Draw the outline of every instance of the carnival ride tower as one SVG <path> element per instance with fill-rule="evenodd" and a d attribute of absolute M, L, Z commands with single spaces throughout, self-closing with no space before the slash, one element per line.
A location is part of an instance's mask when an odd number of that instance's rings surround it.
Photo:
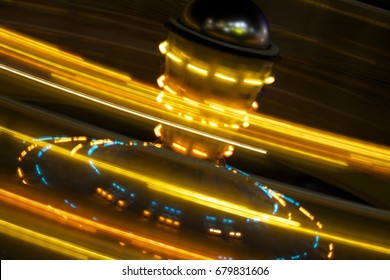
<path fill-rule="evenodd" d="M 196 0 L 187 5 L 181 17 L 175 19 L 171 18 L 166 25 L 169 31 L 167 40 L 158 45 L 161 52 L 165 56 L 164 71 L 157 81 L 162 90 L 156 100 L 172 114 L 179 116 L 179 123 L 210 134 L 217 129 L 233 132 L 248 126 L 250 121 L 247 115 L 247 110 L 256 110 L 258 106 L 256 98 L 263 86 L 273 83 L 272 66 L 278 55 L 278 47 L 270 42 L 269 25 L 259 6 L 250 0 L 239 1 L 207 0 Z M 160 124 L 155 129 L 156 136 L 160 138 L 164 145 L 179 153 L 202 159 L 216 160 L 233 155 L 234 146 L 171 126 Z"/>

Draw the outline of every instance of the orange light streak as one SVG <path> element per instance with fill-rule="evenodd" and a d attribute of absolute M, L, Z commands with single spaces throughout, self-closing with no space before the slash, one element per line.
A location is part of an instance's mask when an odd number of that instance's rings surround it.
<path fill-rule="evenodd" d="M 21 240 L 32 244 L 36 246 L 42 247 L 69 257 L 77 259 L 93 259 L 108 260 L 112 260 L 113 258 L 106 255 L 101 254 L 88 249 L 69 242 L 28 229 L 6 221 L 0 219 L 0 232 Z"/>
<path fill-rule="evenodd" d="M 212 258 L 181 248 L 167 244 L 132 233 L 98 222 L 93 221 L 60 209 L 26 198 L 4 190 L 0 188 L 0 200 L 18 207 L 37 213 L 47 218 L 54 219 L 57 221 L 68 224 L 73 222 L 74 223 L 89 227 L 104 233 L 112 235 L 126 240 L 138 242 L 139 245 L 150 250 L 160 251 L 166 254 L 169 254 L 182 259 L 201 259 L 206 260 Z"/>
<path fill-rule="evenodd" d="M 131 78 L 124 74 L 118 73 L 117 71 L 107 70 L 107 68 L 99 66 L 95 64 L 91 63 L 85 61 L 81 58 L 72 54 L 67 53 L 47 44 L 35 39 L 27 38 L 29 37 L 5 29 L 0 27 L 0 35 L 6 38 L 9 44 L 12 41 L 20 46 L 27 47 L 33 50 L 40 52 L 47 57 L 48 54 L 58 59 L 73 63 L 83 68 L 97 72 L 122 81 L 127 82 L 131 81 Z"/>

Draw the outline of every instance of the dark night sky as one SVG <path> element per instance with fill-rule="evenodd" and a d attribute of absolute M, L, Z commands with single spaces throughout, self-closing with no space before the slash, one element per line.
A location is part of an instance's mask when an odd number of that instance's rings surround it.
<path fill-rule="evenodd" d="M 382 8 L 386 10 L 390 10 L 390 1 L 388 0 L 360 0 L 358 1 L 362 2 L 372 5 Z"/>

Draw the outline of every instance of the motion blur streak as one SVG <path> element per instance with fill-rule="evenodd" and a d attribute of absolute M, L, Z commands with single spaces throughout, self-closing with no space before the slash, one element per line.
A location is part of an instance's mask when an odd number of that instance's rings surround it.
<path fill-rule="evenodd" d="M 133 179 L 139 180 L 146 183 L 148 187 L 155 190 L 177 198 L 186 200 L 198 204 L 229 213 L 233 213 L 236 215 L 246 218 L 256 219 L 260 218 L 265 223 L 285 228 L 299 227 L 300 223 L 298 222 L 263 213 L 255 210 L 249 209 L 245 206 L 221 199 L 210 196 L 210 195 L 191 190 L 162 181 L 156 179 L 130 170 L 121 168 L 105 162 L 97 160 L 93 160 L 94 165 L 110 172 Z M 0 130 L 17 138 L 24 141 L 34 142 L 37 146 L 44 147 L 48 145 L 48 143 L 39 140 L 35 141 L 32 137 L 23 134 L 0 126 Z M 71 155 L 71 151 L 65 149 L 55 145 L 51 145 L 51 150 L 66 157 L 70 157 L 89 164 L 90 158 L 77 154 Z"/>
<path fill-rule="evenodd" d="M 355 152 L 367 155 L 373 157 L 377 157 L 390 162 L 390 149 L 373 144 L 357 140 L 310 128 L 287 122 L 288 121 L 281 121 L 271 117 L 267 117 L 256 114 L 249 117 L 254 120 L 258 126 L 270 127 L 273 130 L 280 133 L 287 134 L 291 136 L 330 146 L 331 147 L 338 147 L 347 150 L 351 153 Z"/>
<path fill-rule="evenodd" d="M 153 113 L 159 113 L 154 107 L 150 108 L 150 99 L 140 99 L 142 98 L 135 99 L 130 95 L 124 91 L 124 87 L 112 84 L 108 84 L 107 82 L 101 83 L 94 81 L 90 79 L 79 76 L 69 75 L 63 73 L 59 74 L 51 73 L 52 77 L 65 82 L 74 86 L 80 87 L 89 91 L 92 91 L 99 94 L 105 98 L 115 96 L 116 103 L 127 104 L 127 108 L 130 105 L 135 106 L 142 107 L 143 110 L 147 110 Z M 130 91 L 127 88 L 126 91 Z"/>
<path fill-rule="evenodd" d="M 375 20 L 371 18 L 362 16 L 357 14 L 341 10 L 334 7 L 330 5 L 323 3 L 319 1 L 311 0 L 302 0 L 305 2 L 319 7 L 325 9 L 350 17 L 369 23 L 377 26 L 389 29 L 390 27 L 388 23 L 380 21 Z"/>
<path fill-rule="evenodd" d="M 322 232 L 300 226 L 298 222 L 262 213 L 234 203 L 220 199 L 201 193 L 181 187 L 170 184 L 156 179 L 114 166 L 105 162 L 94 160 L 94 164 L 105 170 L 112 172 L 116 174 L 143 181 L 148 183 L 148 187 L 157 191 L 182 199 L 203 205 L 215 209 L 247 218 L 257 219 L 261 217 L 261 222 L 270 224 L 287 229 L 310 235 L 317 235 L 332 240 L 341 242 L 345 244 L 390 255 L 390 248 L 379 244 L 375 244 L 367 241 L 354 239 L 345 237 L 338 234 Z M 87 220 L 82 222 L 97 229 L 108 231 L 115 235 L 120 235 L 125 238 L 125 236 L 121 235 L 121 231 Z M 5 128 L 0 126 L 0 130 L 22 140 L 28 141 L 32 141 L 31 137 Z M 70 157 L 70 151 L 54 145 L 52 145 L 51 151 Z M 75 154 L 72 158 L 88 163 L 90 159 L 81 155 Z M 42 141 L 34 141 L 35 144 L 43 147 L 49 144 Z M 140 238 L 139 241 L 146 242 L 145 238 Z M 4 194 L 5 191 L 0 190 L 0 194 Z M 66 213 L 67 217 L 74 214 Z M 128 238 L 130 233 L 125 233 Z"/>
<path fill-rule="evenodd" d="M 17 70 L 4 65 L 0 65 L 2 69 L 90 101 L 130 114 L 180 129 L 209 138 L 259 153 L 266 154 L 268 148 L 273 153 L 282 153 L 292 157 L 300 157 L 313 160 L 321 164 L 330 164 L 343 168 L 348 167 L 352 168 L 356 167 L 390 176 L 390 148 L 365 142 L 303 126 L 256 113 L 247 113 L 250 122 L 250 129 L 241 129 L 238 133 L 222 127 L 213 127 L 212 133 L 201 131 L 202 124 L 196 118 L 200 118 L 204 115 L 214 116 L 218 119 L 228 119 L 240 124 L 242 120 L 240 114 L 229 108 L 220 111 L 200 103 L 196 110 L 193 106 L 180 97 L 169 94 L 164 94 L 164 100 L 170 101 L 164 106 L 169 106 L 174 110 L 167 112 L 156 105 L 156 99 L 161 91 L 152 87 L 132 81 L 124 75 L 93 64 L 41 42 L 7 30 L 0 27 L 0 36 L 1 42 L 0 53 L 51 73 L 53 77 L 70 84 L 72 88 L 80 88 L 80 84 L 88 88 L 89 95 L 75 90 Z M 181 118 L 177 114 L 183 112 L 183 116 L 194 114 L 190 120 Z M 317 5 L 317 1 L 305 1 Z M 181 110 L 175 112 L 176 107 Z M 121 106 L 116 104 L 126 104 Z"/>
<path fill-rule="evenodd" d="M 337 241 L 344 244 L 352 246 L 361 248 L 367 250 L 373 251 L 385 254 L 390 255 L 390 247 L 387 245 L 376 244 L 362 240 L 354 239 L 337 235 L 332 233 L 328 233 L 324 231 L 318 233 L 312 230 L 310 230 L 303 228 L 299 228 L 299 231 L 308 233 L 309 234 L 316 234 L 322 238 L 326 238 L 333 241 Z"/>
<path fill-rule="evenodd" d="M 71 89 L 40 78 L 18 70 L 7 66 L 0 63 L 0 69 L 2 69 L 23 77 L 34 81 L 51 87 L 62 91 L 102 105 L 119 110 L 120 111 L 140 117 L 156 122 L 181 129 L 186 131 L 229 144 L 249 150 L 259 153 L 263 154 L 268 153 L 264 150 L 259 148 L 235 141 L 222 137 L 214 135 L 194 129 L 178 124 L 168 121 L 164 119 L 160 118 L 134 110 L 123 107 L 103 100 Z"/>
<path fill-rule="evenodd" d="M 1 36 L 7 39 L 7 41 L 11 40 L 18 44 L 27 46 L 41 53 L 46 56 L 49 55 L 65 60 L 69 62 L 75 63 L 79 66 L 88 69 L 92 69 L 95 71 L 125 82 L 130 82 L 131 78 L 124 74 L 119 73 L 116 71 L 111 71 L 107 69 L 85 61 L 81 58 L 72 54 L 67 53 L 47 44 L 10 31 L 0 27 L 0 36 Z"/>
<path fill-rule="evenodd" d="M 3 220 L 0 220 L 0 232 L 10 236 L 32 244 L 38 246 L 48 249 L 75 259 L 94 259 L 109 260 L 113 258 L 97 253 L 87 249 L 65 241 L 46 235 L 37 232 L 17 225 L 12 223 L 7 222 Z"/>
<path fill-rule="evenodd" d="M 56 69 L 60 69 L 63 71 L 67 71 L 74 74 L 82 76 L 86 76 L 93 80 L 97 80 L 104 81 L 92 75 L 81 72 L 69 67 L 67 67 L 61 64 L 52 62 L 46 59 L 44 59 L 35 55 L 7 46 L 3 44 L 0 44 L 0 47 L 6 49 L 15 53 L 19 54 L 19 56 L 26 57 L 42 63 L 43 64 L 35 63 L 34 65 L 44 69 L 47 69 L 53 72 L 59 73 L 60 72 Z M 26 61 L 30 62 L 30 59 Z M 48 67 L 44 65 L 49 65 Z M 17 55 L 14 57 L 18 57 Z"/>
<path fill-rule="evenodd" d="M 135 241 L 144 248 L 155 250 L 169 254 L 181 259 L 212 259 L 212 258 L 192 252 L 187 250 L 162 243 L 161 242 L 128 232 L 91 220 L 82 217 L 56 208 L 52 206 L 43 204 L 39 202 L 20 196 L 4 190 L 0 189 L 0 200 L 21 208 L 25 209 L 65 224 L 73 223 L 79 226 L 84 227 L 94 228 L 100 232 L 119 237 L 128 240 Z"/>

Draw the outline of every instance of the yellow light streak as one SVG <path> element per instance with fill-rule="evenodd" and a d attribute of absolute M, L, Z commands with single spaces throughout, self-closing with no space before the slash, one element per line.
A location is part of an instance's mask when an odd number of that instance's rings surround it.
<path fill-rule="evenodd" d="M 249 209 L 247 207 L 220 199 L 208 196 L 210 195 L 189 190 L 185 188 L 164 182 L 143 174 L 140 174 L 135 171 L 127 170 L 111 164 L 98 160 L 94 160 L 94 165 L 107 171 L 134 179 L 142 181 L 147 183 L 148 188 L 182 199 L 198 204 L 222 211 L 234 214 L 242 217 L 255 219 L 267 217 L 267 223 L 271 223 L 275 225 L 285 227 L 296 226 L 300 226 L 300 223 L 275 216 L 269 218 L 268 215 L 258 211 Z M 37 140 L 26 135 L 1 126 L 0 125 L 0 130 L 18 139 L 35 143 L 37 146 L 44 147 L 48 145 L 46 141 Z M 71 156 L 68 150 L 56 145 L 51 145 L 51 151 L 67 157 Z M 73 158 L 89 165 L 90 158 L 76 153 Z"/>
<path fill-rule="evenodd" d="M 73 141 L 72 137 L 66 137 L 62 138 L 59 138 L 54 140 L 54 143 L 62 143 L 69 142 Z"/>
<path fill-rule="evenodd" d="M 167 57 L 171 59 L 173 61 L 179 64 L 182 63 L 182 59 L 177 56 L 171 52 L 168 52 L 167 55 Z"/>
<path fill-rule="evenodd" d="M 87 137 L 85 136 L 79 136 L 77 137 L 76 135 L 74 138 L 73 136 L 73 141 L 86 141 L 87 139 Z"/>
<path fill-rule="evenodd" d="M 238 81 L 234 78 L 229 76 L 227 76 L 221 73 L 217 72 L 213 75 L 216 77 L 225 81 L 232 82 L 232 83 L 236 83 Z"/>
<path fill-rule="evenodd" d="M 169 104 L 164 104 L 165 108 L 166 108 L 171 111 L 173 110 L 173 106 Z"/>
<path fill-rule="evenodd" d="M 350 157 L 351 160 L 361 163 L 365 165 L 374 166 L 376 165 L 386 167 L 390 167 L 390 163 L 387 162 L 380 159 L 369 157 L 362 155 L 351 154 Z"/>
<path fill-rule="evenodd" d="M 323 156 L 323 154 L 329 154 L 329 152 L 325 153 L 325 151 L 321 152 L 310 152 L 310 148 L 314 146 L 308 147 L 304 144 L 296 143 L 292 141 L 287 141 L 290 145 L 290 146 L 279 144 L 280 143 L 285 143 L 287 140 L 276 138 L 266 134 L 261 134 L 261 136 L 253 137 L 248 136 L 244 134 L 240 137 L 242 137 L 251 141 L 255 141 L 260 144 L 264 146 L 265 145 L 269 147 L 273 147 L 277 149 L 292 153 L 296 156 L 301 155 L 309 158 L 313 160 L 319 160 L 325 163 L 330 164 L 337 165 L 341 167 L 346 167 L 350 165 L 344 160 L 339 160 L 344 158 L 342 157 L 338 157 L 337 154 L 331 153 L 335 157 Z M 272 139 L 271 141 L 267 141 L 265 137 L 271 137 Z M 294 146 L 298 146 L 300 148 L 295 148 Z"/>
<path fill-rule="evenodd" d="M 33 150 L 35 147 L 36 149 L 36 145 L 32 144 L 31 145 L 27 147 L 27 151 L 29 152 Z"/>
<path fill-rule="evenodd" d="M 320 145 L 326 145 L 330 147 L 336 147 L 339 149 L 343 149 L 349 153 L 361 154 L 390 162 L 390 149 L 386 147 L 353 139 L 347 137 L 326 132 L 296 124 L 290 123 L 286 121 L 282 121 L 268 116 L 266 117 L 259 114 L 251 114 L 251 119 L 255 121 L 253 125 L 270 129 L 276 132 L 310 141 Z"/>
<path fill-rule="evenodd" d="M 200 67 L 196 66 L 192 64 L 187 64 L 187 69 L 195 73 L 203 76 L 207 76 L 208 75 L 208 71 L 207 70 Z"/>
<path fill-rule="evenodd" d="M 233 114 L 246 115 L 247 113 L 248 112 L 244 110 L 240 110 L 234 109 L 232 110 Z"/>
<path fill-rule="evenodd" d="M 164 91 L 165 90 L 170 93 L 174 95 L 177 95 L 177 92 L 173 89 L 167 85 L 165 85 L 164 87 Z"/>
<path fill-rule="evenodd" d="M 43 64 L 43 65 L 38 65 L 38 67 L 45 69 L 45 68 L 52 71 L 50 72 L 56 73 L 60 73 L 60 71 L 65 71 L 76 75 L 75 79 L 81 79 L 81 77 L 86 77 L 90 80 L 87 81 L 90 83 L 93 81 L 97 81 L 101 83 L 100 86 L 101 88 L 103 84 L 116 85 L 108 81 L 101 79 L 94 75 L 87 74 L 65 66 L 61 64 L 53 62 L 50 61 L 37 56 L 30 53 L 25 52 L 12 47 L 7 46 L 3 44 L 0 44 L 0 47 L 3 48 L 7 49 L 13 52 L 28 58 L 39 62 Z M 48 69 L 45 65 L 50 65 Z"/>
<path fill-rule="evenodd" d="M 300 211 L 306 216 L 312 220 L 314 220 L 314 216 L 308 211 L 304 208 L 303 207 L 299 207 L 299 211 Z"/>
<path fill-rule="evenodd" d="M 223 112 L 226 110 L 220 105 L 211 103 L 209 104 L 210 108 L 211 108 L 221 112 Z"/>
<path fill-rule="evenodd" d="M 284 121 L 279 121 L 267 116 L 266 118 L 254 115 L 251 122 L 254 129 L 264 129 L 273 133 L 280 133 L 285 137 L 292 137 L 298 139 L 292 139 L 291 143 L 302 143 L 302 141 L 308 141 L 305 148 L 294 148 L 293 146 L 285 147 L 283 145 L 275 146 L 291 153 L 296 153 L 319 160 L 348 166 L 349 163 L 373 170 L 375 172 L 390 173 L 390 149 L 372 144 L 312 129 L 307 128 L 294 124 L 290 124 Z M 29 41 L 22 36 L 13 40 L 14 33 L 5 34 L 9 31 L 0 28 L 0 36 L 8 40 L 3 40 L 9 44 L 18 45 L 25 49 L 34 50 L 35 40 Z M 60 54 L 56 55 L 57 49 L 52 48 L 48 54 L 58 59 L 70 62 L 74 65 L 83 61 L 81 58 L 75 58 L 63 52 Z M 54 72 L 63 71 L 63 65 L 56 64 L 49 67 L 46 64 L 47 60 L 40 62 L 46 65 L 38 64 L 33 61 L 28 61 L 21 57 L 15 56 L 18 59 L 25 61 L 42 68 L 48 70 L 56 68 Z M 147 92 L 153 93 L 153 90 L 144 85 L 131 82 L 129 85 L 135 90 L 137 95 Z M 323 151 L 328 150 L 332 150 L 336 151 L 335 156 L 331 158 L 320 151 L 314 153 L 308 152 L 307 148 L 312 149 L 318 146 L 324 146 Z M 84 68 L 92 69 L 101 72 L 105 69 L 101 67 L 94 68 L 89 64 L 83 64 Z M 42 55 L 47 54 L 46 48 L 50 48 L 50 46 L 43 46 L 37 49 Z M 360 156 L 365 156 L 367 160 L 362 161 Z M 356 156 L 348 158 L 348 154 L 355 154 Z M 260 140 L 256 140 L 257 144 L 264 143 Z M 98 80 L 94 80 L 102 84 L 102 79 Z M 95 79 L 90 74 L 88 78 Z M 22 52 L 24 56 L 29 52 Z M 130 78 L 121 77 L 125 80 Z M 30 57 L 30 59 L 35 59 L 36 57 Z M 84 72 L 80 75 L 86 75 Z M 335 161 L 328 161 L 332 159 Z"/>
<path fill-rule="evenodd" d="M 390 255 L 390 248 L 385 246 L 368 242 L 361 240 L 348 238 L 330 233 L 322 232 L 318 233 L 317 231 L 303 227 L 298 222 L 262 213 L 234 203 L 223 200 L 204 194 L 160 181 L 141 174 L 137 174 L 131 171 L 120 168 L 101 161 L 96 161 L 95 164 L 101 168 L 119 174 L 146 182 L 149 182 L 148 187 L 154 190 L 165 193 L 172 196 L 206 206 L 221 211 L 226 211 L 231 214 L 248 218 L 257 219 L 261 218 L 263 223 L 269 223 L 278 226 L 288 228 L 288 229 L 311 235 L 317 235 L 334 241 L 338 241 L 345 244 Z M 5 128 L 0 126 L 0 130 L 21 140 L 30 141 L 34 139 L 28 136 Z M 59 154 L 68 155 L 69 151 L 53 145 L 51 150 Z M 76 155 L 77 160 L 87 163 L 90 158 L 79 155 Z M 34 143 L 38 146 L 44 147 L 49 144 L 43 141 L 39 141 Z M 4 190 L 0 189 L 0 193 L 4 193 Z"/>
<path fill-rule="evenodd" d="M 192 106 L 197 106 L 195 107 L 199 106 L 199 102 L 196 101 L 192 99 L 185 97 L 183 97 L 183 99 L 184 101 Z"/>
<path fill-rule="evenodd" d="M 18 175 L 21 179 L 24 175 L 21 168 L 19 166 L 17 169 L 17 170 Z"/>
<path fill-rule="evenodd" d="M 18 61 L 22 61 L 30 65 L 32 65 L 38 68 L 46 70 L 48 72 L 52 72 L 56 71 L 55 68 L 46 66 L 35 62 L 30 59 L 27 59 L 22 56 L 18 55 L 15 55 L 14 53 L 7 51 L 5 51 L 0 48 L 0 53 L 1 53 L 7 56 L 15 59 Z"/>
<path fill-rule="evenodd" d="M 136 98 L 133 96 L 134 90 L 108 81 L 105 81 L 99 78 L 95 77 L 92 78 L 87 75 L 81 74 L 76 76 L 63 73 L 57 75 L 55 71 L 52 76 L 73 85 L 87 89 L 100 94 L 106 98 L 114 98 L 123 102 L 135 104 L 134 103 L 146 107 L 147 103 L 151 101 L 151 97 L 143 95 L 137 95 Z"/>
<path fill-rule="evenodd" d="M 71 156 L 72 156 L 76 153 L 79 151 L 77 150 L 79 150 L 84 146 L 80 143 L 74 147 L 71 152 Z"/>
<path fill-rule="evenodd" d="M 107 68 L 98 66 L 98 65 L 91 63 L 85 61 L 81 58 L 72 54 L 67 53 L 47 44 L 42 42 L 17 33 L 0 27 L 0 36 L 6 37 L 9 44 L 12 41 L 22 46 L 27 46 L 33 50 L 41 52 L 44 56 L 50 55 L 68 62 L 74 63 L 80 67 L 87 68 L 87 69 L 96 71 L 97 73 L 106 75 L 125 82 L 131 81 L 131 79 L 128 75 L 119 73 L 116 71 L 108 70 Z"/>
<path fill-rule="evenodd" d="M 341 136 L 337 139 L 328 140 L 327 138 L 328 134 L 324 132 L 322 138 L 318 139 L 316 134 L 315 138 L 317 139 L 312 138 L 309 131 L 305 134 L 300 133 L 296 134 L 287 130 L 288 129 L 284 130 L 280 128 L 275 128 L 275 131 L 281 131 L 284 135 L 288 135 L 292 134 L 292 136 L 297 138 L 300 142 L 304 144 L 309 148 L 314 148 L 317 144 L 317 146 L 321 146 L 325 145 L 328 146 L 328 149 L 335 150 L 339 150 L 339 153 L 334 153 L 335 159 L 340 159 L 337 161 L 342 162 L 342 165 L 346 166 L 346 160 L 351 160 L 351 163 L 355 164 L 364 168 L 370 168 L 370 166 L 365 165 L 358 161 L 354 161 L 354 158 L 350 158 L 343 154 L 354 153 L 360 153 L 364 155 L 368 160 L 373 160 L 380 164 L 379 168 L 384 172 L 386 171 L 390 172 L 390 162 L 389 149 L 378 145 L 366 143 L 357 140 L 354 142 L 345 138 Z M 321 153 L 317 153 L 317 158 L 321 159 Z M 312 143 L 305 143 L 306 140 L 310 141 Z M 295 129 L 300 130 L 299 125 Z M 344 142 L 349 140 L 350 144 Z M 291 150 L 295 153 L 295 148 Z M 364 145 L 367 149 L 362 148 Z M 300 153 L 305 154 L 301 150 Z M 374 167 L 371 169 L 374 170 Z M 253 119 L 252 122 L 253 125 Z"/>
<path fill-rule="evenodd" d="M 19 36 L 20 42 L 25 41 L 29 42 L 29 46 L 31 47 L 34 45 L 39 45 L 39 44 L 43 46 L 42 51 L 46 51 L 47 52 L 46 48 L 53 48 L 51 49 L 54 53 L 55 52 L 59 50 L 50 46 L 39 42 L 35 40 L 32 40 L 23 36 L 21 36 L 13 32 L 8 31 L 4 29 L 1 29 L 1 35 L 8 36 L 7 39 L 12 39 L 13 36 Z M 376 153 L 375 157 L 380 157 L 380 155 L 384 155 L 385 157 L 384 161 L 385 159 L 386 163 L 389 159 L 389 154 L 382 153 L 382 151 L 378 152 L 380 153 Z M 373 169 L 377 169 L 382 171 L 386 171 L 390 167 L 387 163 L 384 168 L 378 167 L 373 167 Z M 83 59 L 77 58 L 72 59 L 78 61 L 82 60 Z M 68 55 L 71 57 L 72 55 L 62 52 L 65 56 Z M 98 70 L 104 70 L 104 68 L 99 67 L 101 68 L 95 68 Z M 334 147 L 340 147 L 336 145 L 331 145 L 330 143 L 328 144 Z M 8 35 L 4 35 L 4 34 L 8 32 Z M 306 133 L 302 133 L 303 136 Z M 324 135 L 320 135 L 321 138 Z"/>
<path fill-rule="evenodd" d="M 169 104 L 168 106 L 170 107 L 167 109 L 171 108 Z"/>
<path fill-rule="evenodd" d="M 100 145 L 104 144 L 104 140 L 103 139 L 100 139 L 96 140 L 90 141 L 89 145 L 92 146 L 96 145 Z"/>
<path fill-rule="evenodd" d="M 153 86 L 150 86 L 150 85 L 138 82 L 132 80 L 132 81 L 126 83 L 127 87 L 132 90 L 133 93 L 134 91 L 134 97 L 137 95 L 141 95 L 145 97 L 153 98 L 161 91 Z"/>
<path fill-rule="evenodd" d="M 336 242 L 344 243 L 345 244 L 356 247 L 385 254 L 390 255 L 390 247 L 386 246 L 379 245 L 374 243 L 367 242 L 360 240 L 343 237 L 328 233 L 323 232 L 318 234 L 320 237 L 327 238 Z"/>
<path fill-rule="evenodd" d="M 266 154 L 267 152 L 266 150 L 253 146 L 226 138 L 215 135 L 188 127 L 160 118 L 134 110 L 121 106 L 115 104 L 89 95 L 60 85 L 37 77 L 16 69 L 10 67 L 0 63 L 0 69 L 2 69 L 12 73 L 34 81 L 56 89 L 60 90 L 64 92 L 81 98 L 87 100 L 130 114 L 144 118 L 153 121 L 190 132 L 199 135 L 219 141 L 259 153 Z M 60 79 L 61 77 L 56 74 L 51 75 Z"/>
<path fill-rule="evenodd" d="M 286 203 L 284 199 L 279 196 L 276 197 L 276 198 L 280 205 L 283 205 L 281 206 L 286 207 Z"/>
<path fill-rule="evenodd" d="M 201 259 L 205 260 L 213 258 L 190 251 L 184 248 L 177 247 L 167 244 L 165 244 L 160 241 L 151 239 L 123 230 L 107 225 L 101 222 L 96 222 L 57 208 L 47 205 L 41 203 L 19 195 L 0 189 L 0 200 L 5 202 L 39 214 L 51 219 L 55 216 L 57 221 L 60 217 L 64 223 L 74 223 L 95 229 L 100 232 L 118 237 L 122 239 L 129 240 L 133 243 L 143 248 L 160 251 L 178 258 L 187 259 Z M 68 218 L 66 220 L 62 219 L 64 215 Z"/>
<path fill-rule="evenodd" d="M 348 165 L 345 161 L 339 160 L 313 153 L 309 152 L 306 152 L 298 149 L 292 148 L 274 143 L 270 142 L 267 142 L 268 145 L 274 146 L 284 150 L 293 152 L 294 154 L 298 154 L 306 156 L 314 159 L 318 159 L 329 163 L 338 165 L 347 167 Z"/>
<path fill-rule="evenodd" d="M 108 260 L 112 260 L 113 258 L 106 255 L 101 254 L 88 249 L 77 245 L 73 243 L 67 242 L 60 239 L 31 230 L 3 220 L 0 220 L 0 232 L 10 236 L 32 244 L 67 256 L 76 259 L 91 259 Z"/>
<path fill-rule="evenodd" d="M 53 46 L 42 42 L 17 33 L 3 28 L 0 28 L 0 35 L 8 40 L 12 40 L 22 45 L 26 45 L 34 49 L 42 51 L 46 53 L 55 55 L 60 57 L 63 59 L 71 60 L 75 60 L 79 62 L 84 60 L 80 57 L 64 52 Z"/>
<path fill-rule="evenodd" d="M 103 92 L 97 89 L 96 86 L 92 86 L 88 85 L 88 82 L 80 83 L 82 82 L 76 82 L 72 79 L 52 74 L 53 77 L 62 81 L 69 82 L 93 91 L 97 91 L 102 94 L 106 97 L 111 97 L 109 98 L 115 97 L 117 100 L 117 102 L 121 102 L 122 104 L 126 104 L 130 103 L 129 105 L 136 103 L 137 105 L 141 106 L 145 109 L 153 110 L 155 108 L 150 106 L 150 104 L 144 100 L 134 102 L 135 100 L 120 96 L 121 94 L 119 91 L 117 95 L 112 95 L 112 93 L 106 92 L 108 91 Z M 49 82 L 46 84 L 45 82 L 42 83 L 46 85 L 53 86 L 50 84 L 53 84 L 55 88 L 59 87 L 63 91 L 69 94 L 71 94 L 81 98 L 118 110 L 120 106 L 123 108 L 127 108 L 127 107 L 115 105 L 115 104 L 93 96 L 94 95 L 89 95 L 63 86 Z M 145 114 L 139 111 L 127 109 L 125 109 L 126 113 L 134 114 L 141 117 L 155 121 L 158 119 L 151 115 Z"/>
<path fill-rule="evenodd" d="M 244 83 L 251 85 L 258 86 L 264 85 L 263 84 L 262 80 L 258 79 L 244 79 Z"/>

